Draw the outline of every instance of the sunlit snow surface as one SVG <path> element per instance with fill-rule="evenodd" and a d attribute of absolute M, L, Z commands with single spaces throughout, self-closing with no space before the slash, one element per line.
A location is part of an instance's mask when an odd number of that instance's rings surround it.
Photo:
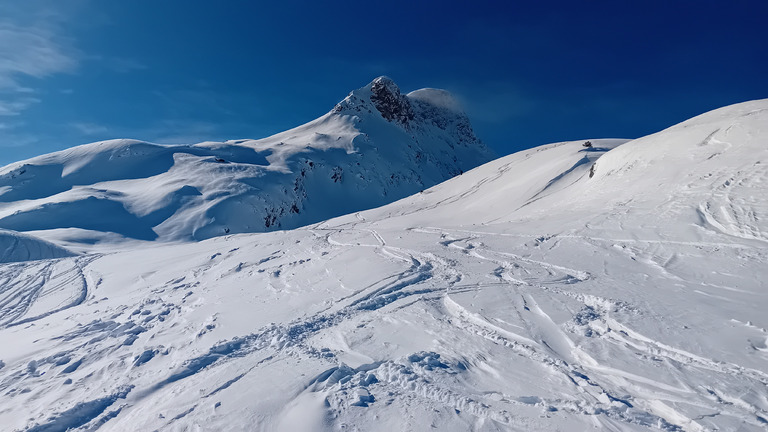
<path fill-rule="evenodd" d="M 25 300 L 11 307 L 0 305 L 0 423 L 4 430 L 283 430 L 287 431 L 644 430 L 764 430 L 768 424 L 768 286 L 768 100 L 727 107 L 635 141 L 592 140 L 593 148 L 582 147 L 583 141 L 547 145 L 504 157 L 390 205 L 289 231 L 224 236 L 196 243 L 142 245 L 112 253 L 105 243 L 77 256 L 0 265 L 1 289 Z"/>
<path fill-rule="evenodd" d="M 373 208 L 416 193 L 493 159 L 492 152 L 475 137 L 468 119 L 445 90 L 423 89 L 404 96 L 390 79 L 381 76 L 365 87 L 355 90 L 325 115 L 299 127 L 259 140 L 236 140 L 185 145 L 164 145 L 121 139 L 88 144 L 23 161 L 0 168 L 0 228 L 21 231 L 46 231 L 45 236 L 73 245 L 123 241 L 177 241 L 200 240 L 227 234 L 291 229 L 357 211 Z"/>

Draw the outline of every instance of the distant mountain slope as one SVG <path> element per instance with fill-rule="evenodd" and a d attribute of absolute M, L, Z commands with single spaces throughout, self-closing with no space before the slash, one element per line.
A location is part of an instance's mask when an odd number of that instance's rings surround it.
<path fill-rule="evenodd" d="M 385 204 L 429 187 L 492 159 L 492 152 L 474 136 L 469 120 L 446 91 L 425 88 L 404 96 L 391 80 L 382 76 L 361 89 L 355 90 L 329 113 L 309 123 L 265 139 L 173 146 L 152 144 L 133 140 L 114 140 L 89 144 L 15 163 L 0 169 L 0 227 L 19 231 L 68 229 L 65 236 L 88 243 L 106 232 L 141 240 L 199 240 L 228 233 L 257 232 L 293 228 L 344 214 Z"/>

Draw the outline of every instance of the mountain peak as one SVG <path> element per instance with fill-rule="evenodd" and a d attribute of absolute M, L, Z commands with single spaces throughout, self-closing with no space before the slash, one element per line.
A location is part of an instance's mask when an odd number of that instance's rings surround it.
<path fill-rule="evenodd" d="M 406 126 L 415 117 L 409 99 L 402 95 L 397 85 L 390 79 L 384 76 L 375 79 L 370 85 L 371 94 L 370 99 L 383 118 L 389 121 L 396 121 Z"/>
<path fill-rule="evenodd" d="M 406 94 L 401 93 L 399 86 L 390 78 L 386 76 L 379 76 L 365 86 L 353 91 L 333 108 L 332 113 L 342 113 L 360 116 L 364 112 L 373 113 L 377 111 L 383 119 L 400 125 L 409 129 L 419 119 L 435 120 L 435 116 L 464 119 L 468 123 L 466 116 L 460 104 L 452 94 L 446 90 L 433 88 L 422 88 Z"/>
<path fill-rule="evenodd" d="M 373 113 L 372 108 L 376 110 L 385 120 L 398 123 L 403 126 L 408 126 L 410 122 L 414 119 L 414 112 L 409 100 L 406 96 L 402 95 L 399 88 L 392 79 L 386 76 L 379 76 L 367 85 L 351 92 L 348 97 L 335 106 L 333 112 L 340 113 L 346 111 L 361 112 L 367 110 Z"/>
<path fill-rule="evenodd" d="M 449 98 L 436 90 L 417 91 L 415 97 L 403 94 L 392 80 L 383 76 L 354 91 L 331 112 L 302 126 L 258 140 L 239 140 L 168 146 L 128 140 L 116 140 L 85 145 L 0 168 L 0 227 L 17 231 L 57 231 L 72 243 L 111 241 L 114 237 L 143 240 L 198 240 L 230 233 L 256 232 L 299 227 L 358 210 L 379 206 L 423 190 L 492 159 L 492 152 L 474 135 L 468 117 L 444 109 Z"/>
<path fill-rule="evenodd" d="M 380 88 L 385 88 L 389 92 L 396 95 L 400 95 L 400 90 L 396 83 L 390 78 L 387 76 L 383 75 L 374 79 L 367 87 L 372 87 L 376 86 Z"/>

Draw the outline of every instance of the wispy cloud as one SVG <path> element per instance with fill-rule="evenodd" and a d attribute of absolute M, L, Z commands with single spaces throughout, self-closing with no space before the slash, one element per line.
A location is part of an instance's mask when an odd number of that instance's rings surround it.
<path fill-rule="evenodd" d="M 19 126 L 24 125 L 21 123 L 2 122 L 4 123 L 0 123 L 0 148 L 9 149 L 21 147 L 36 143 L 38 140 L 32 136 L 19 130 Z M 0 165 L 3 165 L 5 161 L 1 161 Z M 1 153 L 7 153 L 6 149 Z"/>
<path fill-rule="evenodd" d="M 73 71 L 77 66 L 78 62 L 76 53 L 71 49 L 62 45 L 52 29 L 36 26 L 31 27 L 19 26 L 7 21 L 0 21 L 0 89 L 6 91 L 15 91 L 28 92 L 29 88 L 22 85 L 19 81 L 27 77 L 43 78 L 54 74 Z"/>
<path fill-rule="evenodd" d="M 89 67 L 95 67 L 106 70 L 109 72 L 122 73 L 130 73 L 149 69 L 148 65 L 134 58 L 93 54 L 83 55 L 81 59 L 83 63 L 87 63 Z"/>
<path fill-rule="evenodd" d="M 113 57 L 105 60 L 105 65 L 109 68 L 116 72 L 121 73 L 129 73 L 148 69 L 147 65 L 135 59 L 129 58 L 125 58 Z"/>
<path fill-rule="evenodd" d="M 15 116 L 41 100 L 31 95 L 36 94 L 35 81 L 60 73 L 74 72 L 78 65 L 78 52 L 68 44 L 68 40 L 57 31 L 55 19 L 20 23 L 24 20 L 12 20 L 9 14 L 5 14 L 0 20 L 0 116 Z"/>
<path fill-rule="evenodd" d="M 478 85 L 459 84 L 455 86 L 451 86 L 454 93 L 472 120 L 489 123 L 505 123 L 540 108 L 541 102 L 525 92 L 507 83 L 499 82 L 495 83 L 485 83 Z"/>
<path fill-rule="evenodd" d="M 118 125 L 106 125 L 89 122 L 74 122 L 67 125 L 70 132 L 74 131 L 77 135 L 73 136 L 82 142 L 93 139 L 132 138 L 162 144 L 189 144 L 212 140 L 218 141 L 226 138 L 222 131 L 220 125 L 211 122 L 178 118 L 172 119 L 159 120 L 142 127 L 133 127 L 129 128 Z M 4 123 L 0 123 L 0 137 L 2 137 Z"/>
<path fill-rule="evenodd" d="M 10 94 L 8 98 L 5 98 L 6 94 L 0 93 L 0 116 L 15 116 L 19 114 L 30 106 L 40 101 L 38 98 L 22 95 L 16 95 Z"/>
<path fill-rule="evenodd" d="M 105 126 L 97 124 L 85 122 L 77 122 L 69 125 L 81 134 L 90 137 L 90 136 L 107 134 L 110 130 Z"/>
<path fill-rule="evenodd" d="M 143 131 L 139 131 L 147 140 L 164 144 L 184 144 L 195 143 L 210 140 L 221 140 L 219 126 L 211 122 L 181 119 L 168 119 L 160 121 L 151 127 Z"/>
<path fill-rule="evenodd" d="M 34 105 L 40 103 L 43 94 L 41 81 L 57 74 L 76 72 L 81 56 L 64 30 L 63 23 L 72 17 L 70 7 L 77 6 L 85 0 L 65 0 L 55 3 L 33 0 L 26 0 L 22 2 L 0 2 L 0 149 L 0 165 L 20 158 L 26 158 L 36 153 L 35 147 L 41 143 L 46 132 L 36 129 L 32 130 L 28 129 L 23 113 Z"/>
<path fill-rule="evenodd" d="M 204 88 L 193 88 L 168 91 L 155 90 L 153 94 L 158 97 L 165 108 L 173 117 L 180 118 L 185 118 L 194 107 L 205 106 L 207 110 L 225 116 L 231 116 L 235 115 L 231 107 L 236 101 L 237 95 L 228 94 Z"/>

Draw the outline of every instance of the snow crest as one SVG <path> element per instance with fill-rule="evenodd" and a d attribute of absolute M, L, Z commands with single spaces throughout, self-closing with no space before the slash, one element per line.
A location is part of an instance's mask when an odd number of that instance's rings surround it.
<path fill-rule="evenodd" d="M 28 261 L 51 259 L 73 256 L 74 253 L 54 244 L 31 235 L 0 229 L 0 263 L 4 263 Z"/>

